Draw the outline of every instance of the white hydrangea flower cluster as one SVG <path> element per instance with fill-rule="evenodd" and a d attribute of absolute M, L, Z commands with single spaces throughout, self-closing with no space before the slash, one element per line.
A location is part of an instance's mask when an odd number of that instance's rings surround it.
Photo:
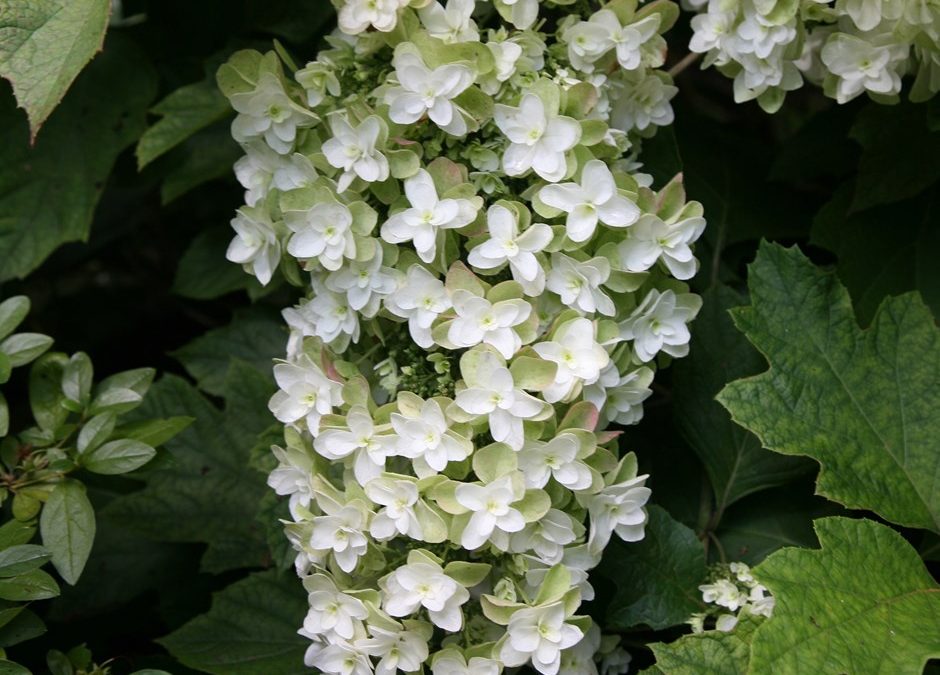
<path fill-rule="evenodd" d="M 632 452 L 621 456 L 610 424 L 639 422 L 657 365 L 688 353 L 689 325 L 702 304 L 685 283 L 699 267 L 691 249 L 705 227 L 701 204 L 687 201 L 678 177 L 656 193 L 623 155 L 644 134 L 671 120 L 669 77 L 655 69 L 665 60 L 662 37 L 679 10 L 663 0 L 640 10 L 620 0 L 597 12 L 535 0 L 349 0 L 338 3 L 340 29 L 315 61 L 299 69 L 273 53 L 238 52 L 219 70 L 219 82 L 238 114 L 231 130 L 246 151 L 235 172 L 247 191 L 227 256 L 268 284 L 277 270 L 306 297 L 283 314 L 291 331 L 286 358 L 273 369 L 279 389 L 269 403 L 286 434 L 268 483 L 289 501 L 291 520 L 284 524 L 311 607 L 300 633 L 311 639 L 306 663 L 320 672 L 361 675 L 419 671 L 424 664 L 436 675 L 494 673 L 526 664 L 543 673 L 624 673 L 630 658 L 577 611 L 594 593 L 587 577 L 614 533 L 629 543 L 643 538 L 649 491 Z"/>
<path fill-rule="evenodd" d="M 729 632 L 736 626 L 742 615 L 759 616 L 769 618 L 773 612 L 775 601 L 766 588 L 755 579 L 748 565 L 740 562 L 731 562 L 713 582 L 699 586 L 704 602 L 715 606 L 717 611 L 694 614 L 689 621 L 694 633 L 703 633 L 705 621 L 709 616 L 715 615 L 715 630 Z"/>
<path fill-rule="evenodd" d="M 911 100 L 922 101 L 931 98 L 940 88 L 940 2 L 930 0 L 682 0 L 688 7 L 704 10 L 691 20 L 694 33 L 690 43 L 691 51 L 705 54 L 704 66 L 713 65 L 734 80 L 734 96 L 737 103 L 755 99 L 767 112 L 774 112 L 781 106 L 787 92 L 800 88 L 804 79 L 823 87 L 826 94 L 843 104 L 864 93 L 881 102 L 896 102 L 901 90 L 903 77 L 910 74 L 915 78 L 910 94 Z"/>

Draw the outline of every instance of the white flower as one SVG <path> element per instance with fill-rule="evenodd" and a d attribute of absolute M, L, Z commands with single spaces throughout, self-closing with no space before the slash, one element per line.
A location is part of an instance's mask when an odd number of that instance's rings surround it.
<path fill-rule="evenodd" d="M 315 635 L 337 636 L 345 640 L 353 639 L 361 622 L 368 618 L 368 610 L 360 600 L 339 590 L 330 578 L 323 574 L 316 574 L 303 579 L 304 586 L 308 593 L 309 610 L 303 624 L 304 630 Z"/>
<path fill-rule="evenodd" d="M 534 94 L 525 94 L 517 108 L 501 104 L 495 104 L 492 118 L 510 142 L 503 157 L 503 168 L 508 176 L 520 176 L 531 168 L 546 181 L 555 182 L 563 178 L 567 170 L 565 154 L 577 144 L 581 136 L 581 127 L 577 121 L 569 117 L 551 114 L 546 110 L 541 98 Z"/>
<path fill-rule="evenodd" d="M 692 278 L 698 269 L 698 262 L 695 258 L 690 247 L 701 235 L 705 228 L 706 220 L 699 216 L 687 218 L 671 224 L 666 223 L 654 214 L 645 214 L 627 231 L 627 236 L 618 246 L 618 252 L 625 269 L 632 272 L 646 271 L 660 259 L 675 278 L 685 280 Z"/>
<path fill-rule="evenodd" d="M 587 241 L 594 234 L 598 221 L 610 227 L 623 228 L 636 222 L 640 214 L 639 208 L 629 199 L 619 194 L 611 171 L 602 160 L 591 160 L 584 165 L 580 184 L 572 182 L 545 186 L 540 190 L 539 197 L 546 205 L 560 210 L 568 214 L 566 221 L 566 234 L 571 241 L 579 243 Z"/>
<path fill-rule="evenodd" d="M 500 357 L 489 351 L 482 351 L 472 370 L 462 369 L 462 375 L 467 387 L 457 392 L 455 399 L 456 406 L 470 415 L 487 415 L 491 435 L 496 442 L 504 442 L 517 451 L 523 446 L 523 420 L 532 419 L 543 416 L 549 408 L 548 404 L 516 387 L 511 373 Z"/>
<path fill-rule="evenodd" d="M 311 108 L 318 106 L 324 99 L 327 92 L 332 96 L 336 97 L 340 95 L 341 89 L 339 81 L 333 71 L 332 63 L 315 61 L 307 63 L 305 67 L 295 73 L 295 80 L 305 89 L 307 96 L 307 105 Z"/>
<path fill-rule="evenodd" d="M 579 21 L 565 30 L 562 37 L 568 46 L 568 54 L 569 60 L 574 67 L 583 72 L 592 72 L 593 64 L 607 53 L 611 47 L 609 32 L 606 23 L 608 14 L 613 14 L 610 10 L 600 10 L 594 14 L 586 21 Z M 613 19 L 619 28 L 619 22 L 614 14 Z"/>
<path fill-rule="evenodd" d="M 636 425 L 643 417 L 643 402 L 652 395 L 652 391 L 649 387 L 654 377 L 653 369 L 642 367 L 621 376 L 615 365 L 611 363 L 602 373 L 597 383 L 584 387 L 584 397 L 599 409 L 603 409 L 606 419 L 622 425 Z"/>
<path fill-rule="evenodd" d="M 525 521 L 521 513 L 510 505 L 524 497 L 523 481 L 514 481 L 512 475 L 506 475 L 486 485 L 463 483 L 456 487 L 455 495 L 457 503 L 471 511 L 472 515 L 462 534 L 460 544 L 464 549 L 473 550 L 483 545 L 496 530 L 505 533 L 519 532 L 525 525 Z"/>
<path fill-rule="evenodd" d="M 579 501 L 588 508 L 591 524 L 591 530 L 587 548 L 599 556 L 615 531 L 623 541 L 632 542 L 643 540 L 647 515 L 644 508 L 652 491 L 644 486 L 647 475 L 642 475 L 617 484 L 607 486 L 598 493 L 591 495 L 577 494 Z"/>
<path fill-rule="evenodd" d="M 292 101 L 279 78 L 271 72 L 263 72 L 253 91 L 236 93 L 230 96 L 231 105 L 239 113 L 232 125 L 232 135 L 238 142 L 246 142 L 262 136 L 266 143 L 275 151 L 282 154 L 289 153 L 296 138 L 297 128 L 312 125 L 317 119 L 314 115 Z"/>
<path fill-rule="evenodd" d="M 373 670 L 371 662 L 367 654 L 346 643 L 333 643 L 326 646 L 321 650 L 305 658 L 305 664 L 318 669 L 323 673 L 334 675 L 373 675 Z"/>
<path fill-rule="evenodd" d="M 775 606 L 775 599 L 767 593 L 767 589 L 763 585 L 757 584 L 749 591 L 747 610 L 750 614 L 758 616 L 771 617 Z"/>
<path fill-rule="evenodd" d="M 747 602 L 748 595 L 740 590 L 734 583 L 726 579 L 720 579 L 713 583 L 701 585 L 698 587 L 702 594 L 703 601 L 710 604 L 716 604 L 735 612 Z"/>
<path fill-rule="evenodd" d="M 314 449 L 322 456 L 331 460 L 340 460 L 352 455 L 354 459 L 353 466 L 356 479 L 362 485 L 379 476 L 385 466 L 386 458 L 394 453 L 396 438 L 392 435 L 376 433 L 374 422 L 366 407 L 362 405 L 355 405 L 350 408 L 346 416 L 346 428 L 323 428 L 314 440 Z"/>
<path fill-rule="evenodd" d="M 499 655 L 504 664 L 511 667 L 521 666 L 531 659 L 534 668 L 544 675 L 555 675 L 559 672 L 561 650 L 577 644 L 583 636 L 581 629 L 565 622 L 565 609 L 563 603 L 557 602 L 548 605 L 521 609 L 513 613 L 507 627 L 507 638 L 503 644 Z"/>
<path fill-rule="evenodd" d="M 624 675 L 628 672 L 632 658 L 631 654 L 622 647 L 618 646 L 602 658 L 600 669 L 600 675 Z"/>
<path fill-rule="evenodd" d="M 356 255 L 356 241 L 352 230 L 353 216 L 347 206 L 334 201 L 320 201 L 305 210 L 285 210 L 283 214 L 285 224 L 293 232 L 287 245 L 287 252 L 298 259 L 315 259 L 326 269 L 332 271 L 339 270 L 346 258 L 353 259 Z"/>
<path fill-rule="evenodd" d="M 615 49 L 617 59 L 621 67 L 626 70 L 635 70 L 641 66 L 644 46 L 656 36 L 660 23 L 660 15 L 653 14 L 623 27 L 615 12 L 603 8 L 591 16 L 588 22 L 583 22 L 566 31 L 565 38 L 569 43 L 569 54 L 576 56 L 571 62 L 581 70 L 591 70 L 581 66 L 591 64 L 611 49 Z M 662 60 L 658 59 L 649 65 L 656 66 L 661 65 Z"/>
<path fill-rule="evenodd" d="M 768 25 L 766 21 L 755 13 L 745 11 L 744 19 L 736 28 L 736 39 L 734 39 L 734 48 L 738 56 L 742 54 L 752 54 L 761 59 L 769 59 L 778 46 L 786 46 L 796 38 L 796 19 L 794 18 L 782 25 Z"/>
<path fill-rule="evenodd" d="M 569 545 L 564 548 L 561 562 L 566 568 L 570 576 L 571 588 L 578 588 L 582 601 L 589 601 L 594 599 L 595 595 L 594 588 L 590 585 L 588 572 L 599 564 L 601 559 L 600 553 L 592 553 L 586 544 L 573 546 Z M 539 589 L 543 584 L 551 566 L 535 557 L 526 556 L 528 568 L 526 575 L 527 590 L 533 595 L 537 595 Z"/>
<path fill-rule="evenodd" d="M 340 29 L 344 32 L 351 35 L 363 32 L 371 25 L 378 31 L 387 32 L 393 30 L 397 22 L 399 9 L 407 4 L 408 0 L 345 0 L 345 4 L 339 9 L 338 21 Z"/>
<path fill-rule="evenodd" d="M 449 632 L 460 631 L 464 623 L 461 607 L 470 597 L 468 590 L 445 574 L 440 566 L 429 561 L 412 563 L 401 566 L 380 582 L 384 595 L 383 607 L 388 614 L 394 617 L 404 617 L 412 614 L 422 607 L 426 609 L 431 620 L 435 625 Z"/>
<path fill-rule="evenodd" d="M 492 95 L 497 94 L 502 83 L 507 81 L 515 74 L 518 63 L 523 54 L 523 46 L 512 40 L 494 38 L 487 42 L 486 46 L 493 56 L 495 64 L 493 70 L 481 78 L 480 87 L 486 93 Z"/>
<path fill-rule="evenodd" d="M 325 280 L 325 286 L 334 292 L 345 293 L 350 307 L 367 318 L 373 318 L 380 309 L 381 299 L 392 293 L 398 286 L 393 268 L 382 267 L 383 252 L 381 246 L 376 246 L 376 253 L 370 260 L 349 262 L 338 270 L 330 273 Z"/>
<path fill-rule="evenodd" d="M 724 41 L 734 39 L 734 28 L 737 18 L 736 12 L 724 11 L 719 11 L 719 5 L 714 3 L 709 6 L 708 11 L 691 18 L 691 24 L 693 35 L 689 44 L 690 50 L 697 53 L 704 53 L 713 50 L 722 50 Z M 730 56 L 726 54 L 716 54 L 715 61 L 718 65 L 722 65 L 730 60 Z"/>
<path fill-rule="evenodd" d="M 594 660 L 599 650 L 601 642 L 601 635 L 596 623 L 592 623 L 584 637 L 576 644 L 562 651 L 559 672 L 565 675 L 598 675 L 598 670 Z"/>
<path fill-rule="evenodd" d="M 900 48 L 892 43 L 878 45 L 865 39 L 844 33 L 835 33 L 828 39 L 821 52 L 821 58 L 826 67 L 837 77 L 836 98 L 839 103 L 845 103 L 867 90 L 871 92 L 885 95 L 899 93 L 901 86 L 901 77 L 895 69 L 900 61 L 906 56 L 906 48 Z"/>
<path fill-rule="evenodd" d="M 226 258 L 230 261 L 241 264 L 259 279 L 262 285 L 269 283 L 280 261 L 281 247 L 272 223 L 264 208 L 246 206 L 239 209 L 230 224 L 237 234 L 227 249 Z"/>
<path fill-rule="evenodd" d="M 535 440 L 527 440 L 518 456 L 519 467 L 525 477 L 526 486 L 530 488 L 544 488 L 551 476 L 559 483 L 573 491 L 585 490 L 592 485 L 592 475 L 588 466 L 578 459 L 580 443 L 577 437 L 569 433 L 562 432 L 547 442 Z"/>
<path fill-rule="evenodd" d="M 309 318 L 310 325 L 314 327 L 314 334 L 338 352 L 344 351 L 348 345 L 350 340 L 357 343 L 360 335 L 360 325 L 357 313 L 350 307 L 346 296 L 330 290 L 314 279 L 313 284 L 313 296 L 304 306 L 304 310 Z"/>
<path fill-rule="evenodd" d="M 399 86 L 388 89 L 385 94 L 385 102 L 389 104 L 389 117 L 395 122 L 401 124 L 414 124 L 426 114 L 441 129 L 454 136 L 464 136 L 468 129 L 466 121 L 460 109 L 452 100 L 468 88 L 474 81 L 474 72 L 463 64 L 444 64 L 432 70 L 425 65 L 420 55 L 410 51 L 399 51 L 393 61 Z"/>
<path fill-rule="evenodd" d="M 423 348 L 430 348 L 433 344 L 430 328 L 435 319 L 452 306 L 450 298 L 442 281 L 433 275 L 420 265 L 415 264 L 409 268 L 403 284 L 385 300 L 385 307 L 396 316 L 408 319 L 410 335 L 417 345 Z"/>
<path fill-rule="evenodd" d="M 289 424 L 295 423 L 303 419 L 312 435 L 317 433 L 321 416 L 332 412 L 334 407 L 342 404 L 342 386 L 339 382 L 329 379 L 317 365 L 307 356 L 303 356 L 295 363 L 281 363 L 274 366 L 274 376 L 280 390 L 273 395 L 269 402 L 269 409 L 279 421 Z"/>
<path fill-rule="evenodd" d="M 436 0 L 432 0 L 430 4 L 419 10 L 419 17 L 430 35 L 447 43 L 478 41 L 480 36 L 475 23 L 471 17 L 475 7 L 475 0 L 447 0 L 446 7 L 440 5 Z"/>
<path fill-rule="evenodd" d="M 414 468 L 420 477 L 444 470 L 449 462 L 462 460 L 469 456 L 473 450 L 473 445 L 469 440 L 449 429 L 449 423 L 437 400 L 429 399 L 421 403 L 420 409 L 409 414 L 392 413 L 390 421 L 399 438 L 396 453 L 401 456 L 416 460 Z"/>
<path fill-rule="evenodd" d="M 286 450 L 273 445 L 271 450 L 280 463 L 269 475 L 266 483 L 279 495 L 285 496 L 290 495 L 289 508 L 292 515 L 299 512 L 299 507 L 308 508 L 313 495 L 313 488 L 311 479 L 313 475 L 313 463 L 307 453 L 290 449 Z"/>
<path fill-rule="evenodd" d="M 299 153 L 284 155 L 278 154 L 261 141 L 253 141 L 243 145 L 246 154 L 235 163 L 234 168 L 237 180 L 246 189 L 245 198 L 247 206 L 253 206 L 266 197 L 271 187 L 284 191 L 309 186 L 317 177 L 317 171 L 307 157 Z"/>
<path fill-rule="evenodd" d="M 496 203 L 487 210 L 487 223 L 490 239 L 475 247 L 469 252 L 468 261 L 472 266 L 486 270 L 495 269 L 508 262 L 513 279 L 521 284 L 525 293 L 532 296 L 538 295 L 544 290 L 545 280 L 544 269 L 534 254 L 542 250 L 551 242 L 553 235 L 551 228 L 543 223 L 534 223 L 520 235 L 518 229 L 518 218 L 511 209 Z"/>
<path fill-rule="evenodd" d="M 404 189 L 411 207 L 394 214 L 381 226 L 381 237 L 390 243 L 397 244 L 411 240 L 421 260 L 427 263 L 433 262 L 437 254 L 440 230 L 464 227 L 475 219 L 478 211 L 472 200 L 460 198 L 451 198 L 439 199 L 432 177 L 426 170 L 420 169 L 418 173 L 404 181 Z"/>
<path fill-rule="evenodd" d="M 670 101 L 678 92 L 678 88 L 666 82 L 653 71 L 640 71 L 633 74 L 625 74 L 622 87 L 615 87 L 621 91 L 610 93 L 611 99 L 614 103 L 611 112 L 611 126 L 626 132 L 635 130 L 643 131 L 652 125 L 665 126 L 673 123 L 674 115 Z M 612 83 L 616 84 L 618 80 L 611 79 Z"/>
<path fill-rule="evenodd" d="M 589 314 L 596 312 L 608 316 L 615 316 L 615 307 L 613 301 L 599 287 L 608 280 L 610 273 L 610 263 L 605 257 L 597 257 L 582 262 L 560 253 L 552 253 L 552 267 L 547 277 L 546 287 L 551 291 L 558 294 L 563 304 Z"/>
<path fill-rule="evenodd" d="M 488 658 L 476 656 L 466 660 L 464 655 L 455 649 L 445 649 L 432 656 L 431 669 L 433 675 L 499 675 L 501 667 L 498 661 Z"/>
<path fill-rule="evenodd" d="M 378 477 L 365 484 L 365 493 L 372 502 L 383 507 L 373 518 L 370 525 L 370 532 L 379 541 L 389 540 L 399 534 L 405 535 L 413 539 L 422 539 L 423 533 L 414 510 L 415 505 L 419 499 L 418 489 L 415 482 L 387 477 Z"/>
<path fill-rule="evenodd" d="M 623 339 L 634 340 L 634 352 L 641 363 L 651 361 L 660 350 L 674 357 L 682 357 L 688 354 L 690 334 L 686 324 L 694 318 L 701 306 L 701 297 L 690 293 L 677 294 L 670 290 L 661 292 L 653 288 L 628 318 L 620 323 L 620 334 Z"/>
<path fill-rule="evenodd" d="M 333 136 L 323 144 L 322 150 L 330 165 L 344 171 L 338 181 L 337 188 L 340 193 L 345 192 L 356 175 L 367 183 L 385 181 L 389 175 L 389 165 L 385 156 L 375 148 L 382 131 L 383 123 L 379 117 L 372 115 L 366 118 L 353 129 L 344 113 L 332 113 L 330 117 L 330 125 Z"/>
<path fill-rule="evenodd" d="M 573 542 L 578 538 L 574 528 L 577 524 L 583 534 L 583 528 L 578 524 L 566 513 L 557 509 L 551 509 L 538 521 L 526 525 L 524 529 L 510 536 L 510 551 L 517 553 L 533 552 L 544 564 L 553 565 L 562 561 L 565 545 Z"/>
<path fill-rule="evenodd" d="M 610 360 L 609 355 L 595 340 L 595 328 L 592 322 L 585 318 L 578 318 L 567 322 L 558 328 L 552 340 L 538 343 L 532 347 L 543 359 L 556 363 L 557 369 L 554 383 L 542 392 L 546 401 L 553 403 L 564 399 L 573 393 L 579 383 L 590 384 L 596 381 Z"/>
<path fill-rule="evenodd" d="M 532 26 L 536 21 L 538 17 L 539 0 L 497 0 L 497 3 L 510 7 L 510 22 L 517 28 L 521 30 L 526 30 Z"/>
<path fill-rule="evenodd" d="M 339 568 L 346 573 L 352 572 L 361 556 L 365 554 L 368 546 L 368 539 L 363 532 L 367 526 L 365 515 L 361 509 L 350 504 L 339 508 L 329 515 L 314 517 L 312 521 L 310 544 L 315 550 L 331 552 Z"/>
<path fill-rule="evenodd" d="M 521 348 L 521 338 L 512 328 L 527 321 L 531 313 L 531 305 L 523 299 L 509 299 L 493 303 L 464 289 L 458 289 L 450 296 L 457 316 L 449 326 L 447 340 L 458 347 L 472 347 L 481 343 L 492 345 L 505 359 L 509 359 Z"/>
<path fill-rule="evenodd" d="M 427 640 L 415 630 L 388 630 L 375 626 L 370 626 L 372 637 L 368 639 L 357 640 L 356 646 L 368 654 L 380 658 L 375 668 L 375 675 L 395 675 L 398 670 L 408 673 L 418 671 L 429 656 Z"/>

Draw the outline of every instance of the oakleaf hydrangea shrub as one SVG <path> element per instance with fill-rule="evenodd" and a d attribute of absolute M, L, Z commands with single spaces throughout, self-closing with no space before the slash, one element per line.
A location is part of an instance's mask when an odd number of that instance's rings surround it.
<path fill-rule="evenodd" d="M 685 284 L 699 268 L 692 247 L 705 228 L 702 206 L 686 199 L 679 177 L 656 191 L 636 160 L 643 139 L 673 119 L 670 101 L 677 91 L 666 71 L 663 33 L 676 21 L 678 6 L 663 0 L 642 6 L 619 0 L 598 9 L 588 2 L 351 0 L 337 3 L 339 27 L 315 61 L 299 67 L 285 54 L 238 51 L 218 72 L 218 82 L 237 112 L 231 131 L 246 151 L 234 169 L 246 192 L 227 257 L 268 285 L 278 270 L 304 297 L 283 313 L 291 332 L 284 360 L 273 367 L 279 389 L 269 406 L 286 431 L 268 484 L 289 499 L 291 521 L 284 523 L 310 603 L 301 633 L 311 639 L 305 662 L 322 672 L 351 674 L 413 672 L 425 665 L 436 675 L 492 673 L 529 663 L 539 673 L 576 672 L 623 672 L 630 658 L 578 609 L 595 595 L 588 577 L 613 535 L 631 543 L 643 539 L 649 491 L 632 452 L 621 455 L 613 425 L 639 422 L 656 368 L 688 353 L 689 327 L 702 302 Z"/>

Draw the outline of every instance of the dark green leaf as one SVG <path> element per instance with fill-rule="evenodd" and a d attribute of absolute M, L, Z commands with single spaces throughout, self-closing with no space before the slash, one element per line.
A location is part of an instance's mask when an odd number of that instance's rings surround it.
<path fill-rule="evenodd" d="M 110 40 L 104 52 L 77 80 L 68 97 L 47 123 L 34 146 L 29 146 L 26 125 L 11 98 L 4 96 L 0 102 L 0 260 L 0 281 L 25 275 L 36 267 L 62 243 L 86 239 L 96 204 L 117 155 L 138 137 L 145 125 L 145 110 L 155 93 L 155 78 L 151 67 L 140 52 L 119 40 Z M 43 3 L 68 5 L 70 13 L 86 3 Z M 52 54 L 63 50 L 60 46 L 50 48 Z M 96 0 L 97 4 L 107 6 L 107 2 Z"/>
<path fill-rule="evenodd" d="M 35 613 L 30 610 L 26 609 L 0 630 L 0 647 L 6 648 L 37 637 L 45 633 L 47 629 L 44 623 Z"/>
<path fill-rule="evenodd" d="M 141 135 L 136 150 L 139 170 L 206 126 L 231 114 L 231 109 L 227 100 L 218 89 L 213 81 L 208 80 L 181 87 L 170 94 L 150 110 L 162 118 Z"/>
<path fill-rule="evenodd" d="M 612 579 L 619 587 L 609 607 L 607 626 L 623 630 L 643 623 L 657 630 L 684 623 L 691 614 L 702 609 L 698 585 L 706 581 L 705 553 L 702 544 L 691 529 L 672 519 L 666 511 L 656 506 L 650 506 L 645 538 L 638 542 L 628 543 L 612 542 L 606 556 L 609 562 L 601 571 Z"/>
<path fill-rule="evenodd" d="M 34 522 L 25 522 L 17 520 L 11 520 L 0 526 L 0 550 L 13 546 L 24 544 L 30 541 L 35 533 L 36 527 Z"/>
<path fill-rule="evenodd" d="M 83 406 L 87 404 L 91 391 L 93 376 L 93 367 L 90 358 L 83 352 L 76 352 L 69 360 L 65 367 L 62 382 L 62 390 L 67 398 Z"/>
<path fill-rule="evenodd" d="M 9 360 L 9 367 L 18 367 L 31 362 L 49 349 L 53 343 L 53 339 L 45 335 L 34 333 L 18 333 L 10 336 L 0 343 L 0 352 L 4 353 Z"/>
<path fill-rule="evenodd" d="M 732 421 L 730 415 L 715 399 L 716 394 L 730 381 L 760 372 L 765 361 L 734 326 L 728 310 L 743 304 L 746 299 L 728 287 L 716 286 L 703 295 L 704 304 L 694 324 L 689 357 L 676 361 L 673 367 L 675 422 L 702 462 L 714 491 L 718 519 L 730 504 L 751 493 L 785 482 L 811 468 L 799 459 L 780 456 L 763 448 L 758 438 Z"/>
<path fill-rule="evenodd" d="M 283 357 L 287 337 L 279 313 L 260 307 L 255 307 L 237 312 L 227 326 L 212 330 L 172 353 L 195 379 L 203 390 L 220 396 L 225 394 L 224 380 L 231 360 L 237 358 L 252 366 L 270 380 L 273 359 Z"/>
<path fill-rule="evenodd" d="M 116 436 L 141 442 L 153 447 L 158 447 L 164 444 L 189 426 L 196 420 L 192 417 L 179 416 L 163 419 L 157 419 L 134 422 L 117 427 L 115 431 Z"/>
<path fill-rule="evenodd" d="M 167 174 L 161 187 L 161 200 L 164 205 L 168 204 L 197 187 L 207 182 L 218 179 L 233 181 L 232 166 L 243 154 L 243 149 L 232 139 L 228 124 L 217 124 L 202 131 L 186 141 L 178 153 L 184 156 L 178 165 Z"/>
<path fill-rule="evenodd" d="M 902 103 L 895 106 L 886 106 L 872 102 L 860 113 L 850 134 L 863 148 L 852 206 L 852 211 L 859 211 L 876 205 L 891 203 L 914 196 L 940 179 L 940 164 L 935 160 L 940 154 L 940 132 L 928 130 L 927 118 L 929 105 L 923 104 Z"/>
<path fill-rule="evenodd" d="M 175 460 L 170 466 L 147 472 L 145 489 L 116 499 L 105 508 L 105 513 L 124 526 L 160 541 L 209 543 L 203 566 L 210 571 L 262 565 L 267 555 L 263 534 L 254 521 L 259 501 L 267 489 L 264 477 L 248 465 L 248 456 L 255 437 L 271 422 L 265 410 L 271 387 L 266 378 L 252 368 L 244 365 L 237 369 L 229 386 L 226 413 L 219 411 L 182 378 L 167 376 L 157 383 L 138 413 L 147 417 L 165 417 L 187 413 L 197 420 L 165 445 Z"/>
<path fill-rule="evenodd" d="M 32 675 L 31 671 L 25 667 L 17 663 L 4 659 L 0 659 L 0 675 Z"/>
<path fill-rule="evenodd" d="M 82 465 L 90 471 L 100 474 L 110 475 L 127 473 L 143 466 L 155 456 L 156 452 L 154 448 L 139 441 L 128 439 L 121 439 L 108 442 L 85 453 L 82 458 Z"/>
<path fill-rule="evenodd" d="M 730 410 L 735 420 L 754 431 L 765 446 L 784 454 L 809 455 L 821 463 L 817 492 L 851 508 L 865 508 L 902 525 L 940 530 L 940 486 L 935 479 L 940 469 L 940 426 L 936 413 L 940 406 L 940 333 L 929 311 L 915 294 L 888 299 L 881 307 L 870 330 L 860 331 L 847 293 L 832 274 L 817 268 L 797 250 L 764 244 L 749 271 L 751 305 L 734 311 L 735 323 L 768 358 L 770 370 L 758 376 L 730 383 L 718 398 Z"/>
<path fill-rule="evenodd" d="M 79 453 L 84 453 L 97 447 L 109 438 L 114 430 L 117 416 L 112 413 L 103 413 L 91 418 L 82 428 L 79 433 L 77 441 L 77 449 Z"/>
<path fill-rule="evenodd" d="M 40 519 L 40 528 L 43 544 L 52 553 L 52 561 L 58 572 L 67 583 L 74 585 L 81 575 L 93 545 L 96 527 L 94 510 L 86 494 L 85 488 L 80 482 L 68 479 L 57 485 L 50 495 L 42 511 Z"/>
<path fill-rule="evenodd" d="M 206 672 L 221 675 L 294 675 L 301 675 L 308 672 L 302 660 L 309 641 L 296 634 L 307 608 L 303 591 L 293 574 L 269 571 L 254 574 L 215 595 L 210 612 L 193 620 L 160 641 L 184 665 Z"/>
<path fill-rule="evenodd" d="M 239 290 L 246 289 L 253 285 L 261 286 L 237 265 L 232 264 L 225 259 L 225 252 L 234 234 L 227 228 L 213 228 L 199 233 L 193 240 L 179 262 L 173 287 L 174 292 L 185 297 L 202 300 L 212 299 Z"/>

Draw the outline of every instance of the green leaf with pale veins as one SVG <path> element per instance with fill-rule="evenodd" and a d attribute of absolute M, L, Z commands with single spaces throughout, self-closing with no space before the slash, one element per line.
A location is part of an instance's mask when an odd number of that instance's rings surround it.
<path fill-rule="evenodd" d="M 734 290 L 718 285 L 703 294 L 703 307 L 696 319 L 688 358 L 679 360 L 673 365 L 675 422 L 704 465 L 715 495 L 715 507 L 718 519 L 728 506 L 747 495 L 786 482 L 807 470 L 807 462 L 798 458 L 784 457 L 764 449 L 757 437 L 732 421 L 731 417 L 714 398 L 724 385 L 736 379 L 761 372 L 764 362 L 760 355 L 735 328 L 728 310 L 744 304 L 745 298 Z"/>
<path fill-rule="evenodd" d="M 656 669 L 665 675 L 744 675 L 749 672 L 751 645 L 759 620 L 744 616 L 731 632 L 712 630 L 697 634 L 687 635 L 671 643 L 655 643 L 650 646 L 656 657 Z"/>
<path fill-rule="evenodd" d="M 20 107 L 26 111 L 30 122 L 31 136 L 35 138 L 40 127 L 61 100 L 80 71 L 101 48 L 110 12 L 110 0 L 0 0 L 0 75 L 11 82 Z"/>
<path fill-rule="evenodd" d="M 92 549 L 96 528 L 95 514 L 84 487 L 79 481 L 67 479 L 56 486 L 47 500 L 40 517 L 40 529 L 44 546 L 50 551 L 53 565 L 67 583 L 74 585 L 81 575 Z"/>
<path fill-rule="evenodd" d="M 940 656 L 940 590 L 913 549 L 895 530 L 870 520 L 833 517 L 816 520 L 815 527 L 822 549 L 816 550 L 789 548 L 776 552 L 754 570 L 755 576 L 770 589 L 776 601 L 773 617 L 758 628 L 753 641 L 751 672 L 785 675 L 808 673 L 823 675 L 847 673 L 854 675 L 920 675 L 928 659 Z"/>
<path fill-rule="evenodd" d="M 615 548 L 607 558 L 612 563 L 601 568 L 600 572 L 611 579 L 618 587 L 608 611 L 607 626 L 623 630 L 643 623 L 657 630 L 684 623 L 692 613 L 703 610 L 698 585 L 706 582 L 705 552 L 702 544 L 691 529 L 672 519 L 665 510 L 656 505 L 648 508 L 649 518 L 646 528 L 646 535 L 642 541 L 624 544 L 611 542 Z"/>
<path fill-rule="evenodd" d="M 227 395 L 225 411 L 220 411 L 192 386 L 179 377 L 166 376 L 152 387 L 141 407 L 134 414 L 143 419 L 191 415 L 196 421 L 164 445 L 174 461 L 165 467 L 148 471 L 143 478 L 147 482 L 143 490 L 113 499 L 104 510 L 105 514 L 120 525 L 158 541 L 208 543 L 208 548 L 202 562 L 203 570 L 216 572 L 243 567 L 256 567 L 265 564 L 268 554 L 264 533 L 255 520 L 259 502 L 266 492 L 265 477 L 249 465 L 249 454 L 257 435 L 270 425 L 271 418 L 266 405 L 274 386 L 260 372 L 242 362 L 234 362 L 224 389 Z"/>
<path fill-rule="evenodd" d="M 95 207 L 118 154 L 138 137 L 145 126 L 145 111 L 156 90 L 155 74 L 145 56 L 134 46 L 112 39 L 102 54 L 78 79 L 65 101 L 45 126 L 34 147 L 29 147 L 25 122 L 15 108 L 11 97 L 0 95 L 0 281 L 26 276 L 62 243 L 87 239 Z"/>
<path fill-rule="evenodd" d="M 144 132 L 137 144 L 136 153 L 139 170 L 203 128 L 231 114 L 231 108 L 227 100 L 218 89 L 214 81 L 206 80 L 181 87 L 170 94 L 150 110 L 162 118 Z"/>
<path fill-rule="evenodd" d="M 254 574 L 230 586 L 214 596 L 211 609 L 207 614 L 197 617 L 160 641 L 178 660 L 189 667 L 217 675 L 267 675 L 271 673 L 282 675 L 300 675 L 309 672 L 302 661 L 309 641 L 296 633 L 307 610 L 304 590 L 292 573 L 268 571 Z"/>
<path fill-rule="evenodd" d="M 940 423 L 940 335 L 932 315 L 916 293 L 888 299 L 881 306 L 869 330 L 860 330 L 847 292 L 832 273 L 817 268 L 798 250 L 764 243 L 749 270 L 751 305 L 732 312 L 737 326 L 769 360 L 769 372 L 729 384 L 718 396 L 735 420 L 758 435 L 764 446 L 784 454 L 811 456 L 821 463 L 816 492 L 848 507 L 868 509 L 898 524 L 940 531 Z"/>

